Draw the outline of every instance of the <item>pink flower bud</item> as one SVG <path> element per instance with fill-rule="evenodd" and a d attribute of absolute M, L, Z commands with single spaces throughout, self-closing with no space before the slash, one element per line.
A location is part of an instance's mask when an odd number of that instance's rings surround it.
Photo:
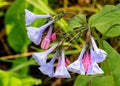
<path fill-rule="evenodd" d="M 50 40 L 53 41 L 56 39 L 56 33 L 54 33 L 56 32 L 52 33 Z"/>
<path fill-rule="evenodd" d="M 41 44 L 41 48 L 44 49 L 48 49 L 50 44 L 50 39 L 46 37 L 45 37 L 42 42 Z"/>

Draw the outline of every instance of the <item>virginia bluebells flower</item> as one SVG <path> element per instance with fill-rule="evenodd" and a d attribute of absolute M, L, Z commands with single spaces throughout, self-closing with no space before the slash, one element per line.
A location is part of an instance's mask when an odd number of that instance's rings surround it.
<path fill-rule="evenodd" d="M 26 9 L 25 10 L 25 16 L 26 26 L 30 25 L 35 19 L 40 18 L 48 18 L 52 16 L 50 15 L 38 15 L 33 13 Z"/>
<path fill-rule="evenodd" d="M 50 76 L 48 77 L 53 77 L 54 71 L 54 63 L 58 55 L 58 51 L 56 51 L 56 54 L 55 52 L 54 57 L 50 60 L 51 61 L 45 64 L 41 65 L 41 67 L 39 67 L 40 71 L 44 74 Z"/>
<path fill-rule="evenodd" d="M 52 32 L 53 28 L 51 27 L 50 27 L 48 32 L 44 39 L 43 40 L 41 44 L 41 48 L 44 49 L 48 49 L 50 44 L 51 38 L 50 40 Z"/>
<path fill-rule="evenodd" d="M 34 44 L 39 45 L 41 41 L 43 32 L 45 31 L 47 27 L 51 25 L 51 24 L 55 21 L 53 20 L 44 25 L 39 28 L 37 28 L 30 26 L 27 27 L 27 33 L 29 38 Z"/>
<path fill-rule="evenodd" d="M 91 39 L 91 40 L 93 48 L 94 51 L 92 52 L 94 53 L 93 56 L 92 60 L 96 60 L 94 61 L 98 63 L 101 62 L 102 62 L 106 59 L 107 53 L 103 50 L 98 48 L 92 36 Z"/>
<path fill-rule="evenodd" d="M 35 53 L 32 55 L 35 60 L 36 60 L 39 65 L 43 65 L 47 63 L 46 62 L 48 54 L 50 54 L 58 45 L 58 43 L 56 43 L 56 44 L 44 52 L 39 53 Z"/>
<path fill-rule="evenodd" d="M 82 58 L 84 54 L 86 46 L 84 45 L 82 50 L 77 60 L 70 64 L 67 68 L 69 71 L 80 74 L 85 74 L 84 67 L 82 63 Z"/>
<path fill-rule="evenodd" d="M 62 49 L 62 52 L 60 57 L 58 63 L 54 76 L 54 77 L 59 78 L 70 78 L 71 77 L 68 71 L 67 70 L 66 66 L 65 65 L 65 60 L 64 49 Z"/>

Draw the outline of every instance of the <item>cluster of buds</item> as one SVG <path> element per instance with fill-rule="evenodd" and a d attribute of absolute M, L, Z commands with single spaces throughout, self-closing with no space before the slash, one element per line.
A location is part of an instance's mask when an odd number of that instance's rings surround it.
<path fill-rule="evenodd" d="M 50 76 L 48 77 L 65 78 L 70 78 L 71 76 L 68 71 L 84 75 L 101 74 L 103 74 L 104 73 L 102 69 L 99 67 L 98 63 L 102 62 L 106 59 L 107 53 L 103 50 L 98 48 L 96 43 L 93 37 L 90 33 L 89 40 L 84 45 L 79 56 L 78 55 L 78 59 L 71 63 L 70 62 L 68 58 L 66 58 L 65 54 L 65 50 L 63 46 L 63 42 L 65 41 L 59 41 L 55 43 L 54 44 L 53 46 L 49 48 L 50 42 L 54 41 L 56 38 L 56 34 L 57 33 L 53 32 L 53 29 L 51 25 L 52 24 L 56 21 L 55 20 L 51 20 L 47 23 L 39 28 L 37 28 L 30 26 L 34 21 L 35 19 L 40 18 L 50 18 L 53 16 L 49 15 L 38 15 L 31 12 L 27 10 L 25 10 L 25 16 L 27 32 L 29 38 L 33 43 L 37 45 L 41 44 L 41 48 L 46 50 L 43 52 L 37 52 L 32 55 L 32 56 L 37 62 L 40 65 L 39 70 L 44 74 Z M 54 51 L 56 51 L 54 55 L 48 63 L 47 61 L 48 55 Z M 47 35 L 43 39 L 42 41 L 42 36 L 44 32 L 48 27 L 49 29 Z M 58 57 L 58 62 L 56 68 L 54 66 L 55 61 Z"/>

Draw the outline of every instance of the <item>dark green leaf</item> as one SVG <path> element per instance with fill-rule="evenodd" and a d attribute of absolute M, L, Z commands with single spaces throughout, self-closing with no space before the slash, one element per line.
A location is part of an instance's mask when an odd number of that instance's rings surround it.
<path fill-rule="evenodd" d="M 113 86 L 120 86 L 120 76 L 119 78 L 120 72 L 120 66 L 119 68 L 120 62 L 120 54 L 106 42 L 104 40 L 103 44 L 104 43 L 105 50 L 108 54 L 107 60 L 108 62 L 109 68 L 110 70 L 108 71 L 111 71 L 112 76 L 113 74 L 114 79 L 114 83 L 115 85 Z"/>
<path fill-rule="evenodd" d="M 109 29 L 110 27 L 116 24 L 120 24 L 120 4 L 116 6 L 108 5 L 107 5 L 104 7 L 103 8 L 101 11 L 91 17 L 90 16 L 89 22 L 92 28 L 93 27 L 97 27 L 95 28 L 103 34 L 111 37 L 120 35 L 120 30 L 118 30 L 119 29 L 115 27 L 111 28 L 113 30 L 109 30 L 111 31 L 106 34 L 105 34 Z M 116 29 L 119 31 L 116 35 Z"/>

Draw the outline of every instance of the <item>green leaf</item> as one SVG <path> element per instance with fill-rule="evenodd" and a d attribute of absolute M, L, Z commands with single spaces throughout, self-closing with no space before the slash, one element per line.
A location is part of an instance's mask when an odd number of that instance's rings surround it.
<path fill-rule="evenodd" d="M 36 79 L 29 76 L 27 76 L 23 77 L 22 75 L 11 72 L 7 72 L 7 71 L 0 70 L 0 86 L 29 86 L 38 85 L 42 83 L 41 79 Z"/>
<path fill-rule="evenodd" d="M 110 71 L 114 78 L 114 81 L 115 85 L 113 86 L 120 86 L 120 81 L 119 83 L 120 79 L 120 76 L 119 78 L 120 72 L 120 66 L 119 68 L 120 62 L 120 54 L 106 42 L 104 40 L 103 44 L 104 42 L 105 51 L 106 51 L 108 55 L 107 59 Z"/>
<path fill-rule="evenodd" d="M 74 86 L 113 86 L 114 82 L 113 77 L 111 76 L 95 75 L 89 76 L 83 75 L 79 75 L 76 80 Z"/>
<path fill-rule="evenodd" d="M 68 26 L 68 30 L 71 31 L 75 28 L 82 26 L 86 21 L 86 16 L 82 14 L 78 15 L 74 17 L 69 21 Z"/>
<path fill-rule="evenodd" d="M 97 27 L 95 28 L 103 34 L 111 37 L 118 36 L 120 35 L 120 31 L 120 30 L 118 30 L 119 29 L 115 27 L 111 28 L 113 30 L 109 30 L 109 29 L 110 27 L 116 24 L 120 24 L 120 4 L 116 5 L 118 6 L 107 5 L 104 7 L 103 8 L 101 11 L 94 15 L 90 17 L 89 22 L 92 28 L 93 27 Z M 119 32 L 117 33 L 116 35 L 116 31 L 117 29 Z M 107 33 L 106 33 L 108 30 L 110 31 Z"/>
<path fill-rule="evenodd" d="M 30 42 L 28 39 L 26 32 L 25 25 L 24 8 L 25 0 L 15 0 L 15 2 L 11 5 L 7 11 L 5 18 L 5 22 L 7 35 L 7 39 L 9 44 L 15 51 L 20 52 L 25 52 L 27 50 L 27 46 L 31 43 Z"/>
<path fill-rule="evenodd" d="M 118 25 L 113 26 L 110 28 L 109 29 L 105 34 L 107 37 L 112 37 L 119 36 L 120 34 L 120 25 L 116 24 Z"/>

